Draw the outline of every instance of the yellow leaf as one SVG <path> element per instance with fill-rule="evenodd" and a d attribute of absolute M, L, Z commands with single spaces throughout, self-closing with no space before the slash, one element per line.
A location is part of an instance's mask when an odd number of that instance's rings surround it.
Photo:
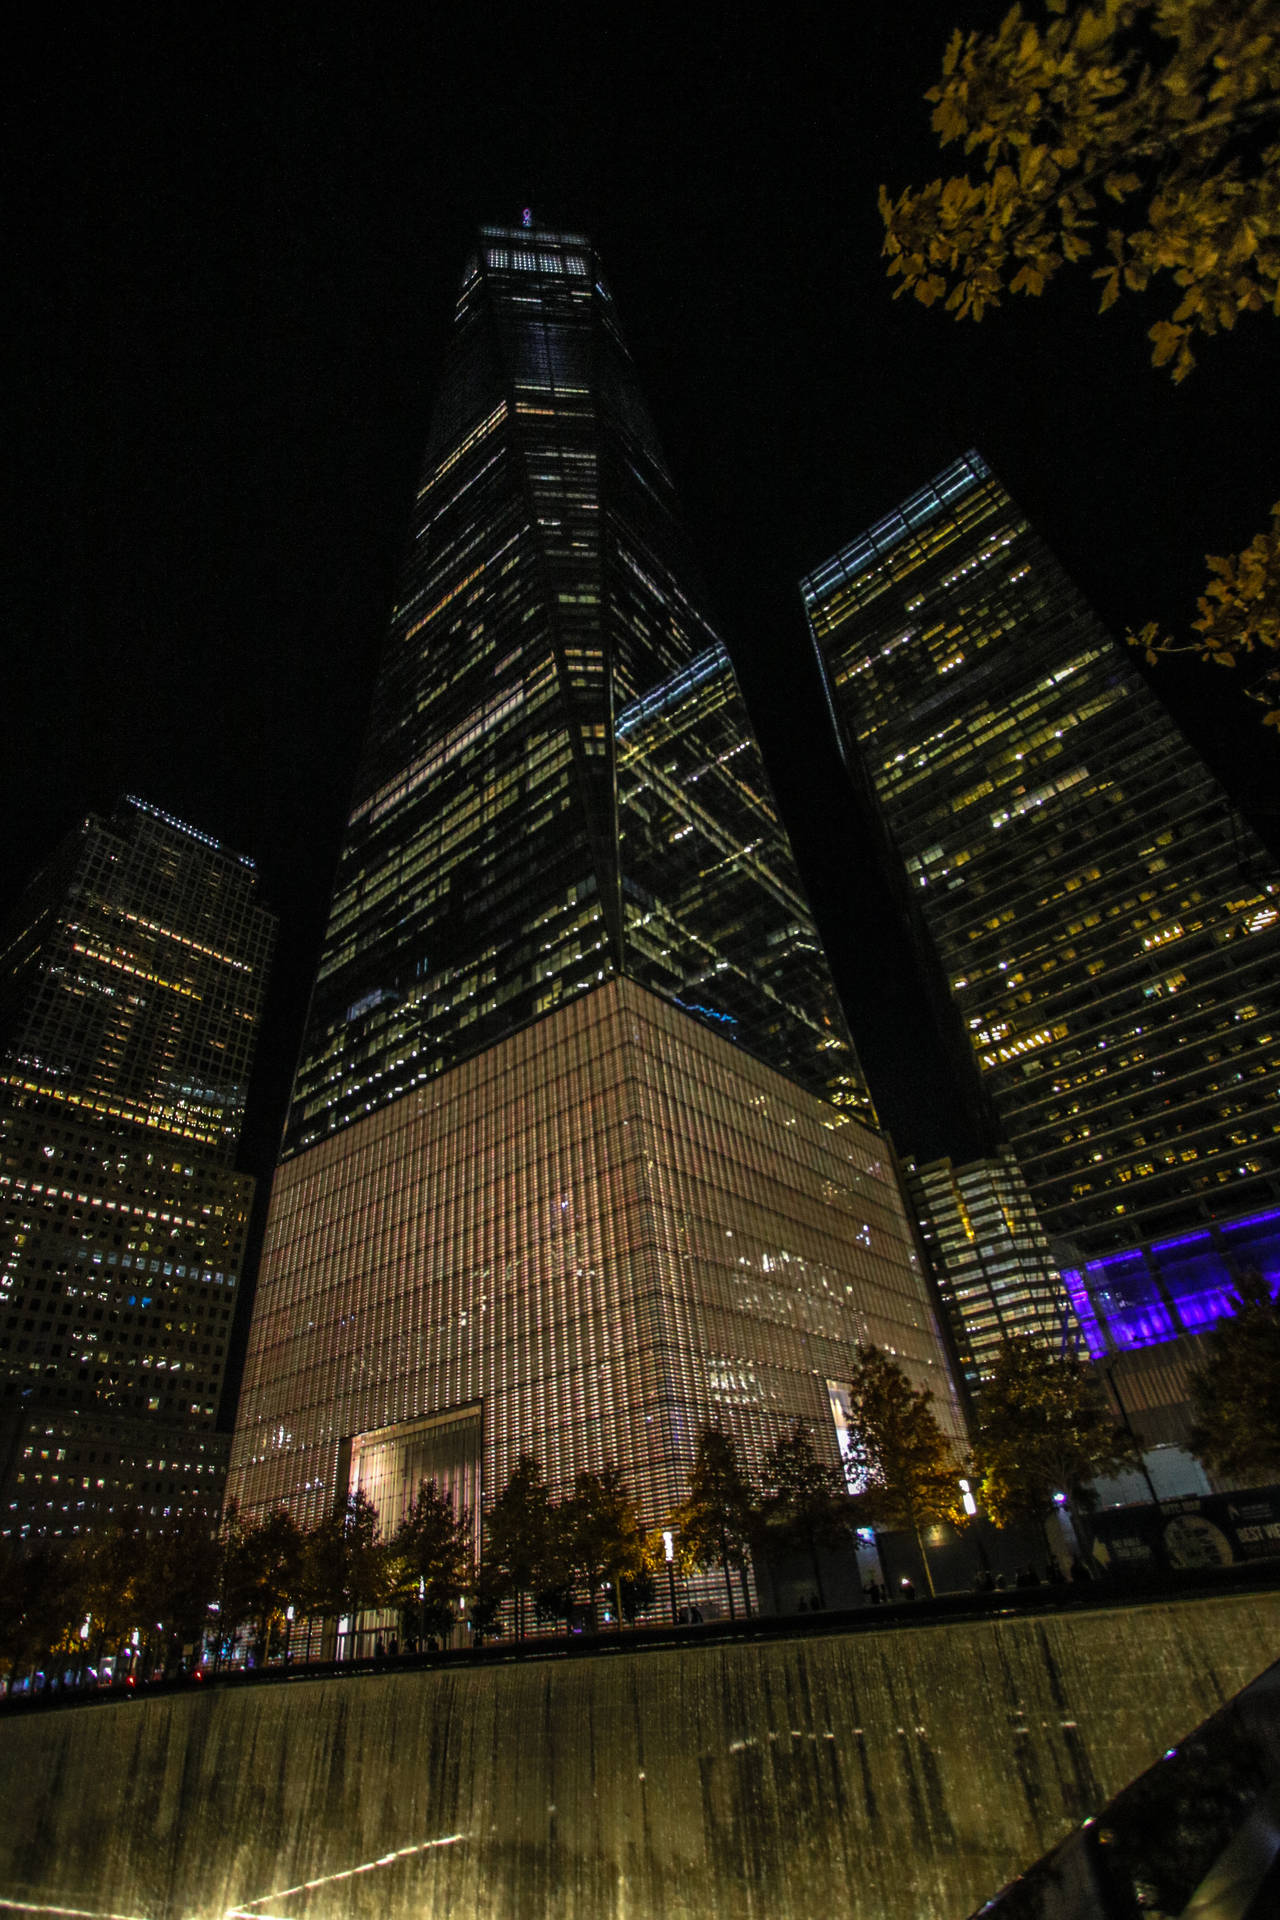
<path fill-rule="evenodd" d="M 1166 321 L 1162 321 L 1150 328 L 1148 336 L 1154 345 L 1153 362 L 1157 367 L 1166 364 L 1177 351 L 1182 341 L 1185 330 Z"/>

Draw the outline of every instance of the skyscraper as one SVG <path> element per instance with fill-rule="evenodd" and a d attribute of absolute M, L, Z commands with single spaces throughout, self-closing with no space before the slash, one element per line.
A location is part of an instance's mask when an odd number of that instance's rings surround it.
<path fill-rule="evenodd" d="M 1274 1259 L 1280 1185 L 1280 881 L 1260 844 L 983 460 L 971 452 L 802 582 L 803 597 L 849 765 L 881 816 L 970 1039 L 972 1053 L 1081 1308 L 1102 1316 L 1087 1329 L 1094 1344 L 1139 1344 L 1203 1326 L 1220 1312 L 1239 1262 Z"/>
<path fill-rule="evenodd" d="M 945 1393 L 944 1371 L 905 1216 L 727 654 L 706 612 L 664 464 L 597 258 L 585 238 L 528 227 L 485 229 L 466 268 L 346 836 L 271 1211 L 233 1465 L 233 1491 L 250 1508 L 283 1498 L 313 1512 L 360 1483 L 391 1509 L 429 1468 L 455 1480 L 472 1506 L 530 1449 L 561 1486 L 581 1467 L 617 1461 L 650 1514 L 680 1495 L 700 1419 L 723 1416 L 756 1456 L 792 1417 L 809 1418 L 836 1458 L 828 1392 L 857 1338 L 884 1338 Z"/>
<path fill-rule="evenodd" d="M 1056 1349 L 1074 1350 L 1080 1341 L 1080 1328 L 1015 1157 L 1007 1147 L 985 1159 L 956 1166 L 947 1158 L 920 1165 L 909 1159 L 904 1166 L 905 1184 L 967 1383 L 975 1389 L 988 1375 L 1002 1341 L 1027 1334 Z"/>
<path fill-rule="evenodd" d="M 129 798 L 109 817 L 87 816 L 19 901 L 0 952 L 0 1387 L 5 1425 L 0 1531 L 71 1533 L 106 1518 L 147 1520 L 174 1510 L 218 1511 L 227 1450 L 213 1431 L 254 1185 L 233 1167 L 274 933 L 274 920 L 259 902 L 254 863 L 140 800 Z"/>

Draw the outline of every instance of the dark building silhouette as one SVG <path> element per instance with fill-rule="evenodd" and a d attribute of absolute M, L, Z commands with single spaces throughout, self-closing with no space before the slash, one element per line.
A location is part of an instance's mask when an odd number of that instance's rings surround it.
<path fill-rule="evenodd" d="M 283 1499 L 308 1514 L 362 1485 L 391 1520 L 418 1478 L 437 1471 L 475 1509 L 529 1449 L 561 1487 L 580 1469 L 616 1461 L 651 1518 L 680 1497 L 701 1420 L 726 1422 L 755 1459 L 789 1420 L 806 1418 L 837 1457 L 830 1393 L 857 1338 L 884 1338 L 945 1394 L 943 1363 L 905 1212 L 731 666 L 686 550 L 673 490 L 596 255 L 585 238 L 530 227 L 485 229 L 466 268 L 346 836 L 271 1209 L 233 1463 L 232 1490 L 249 1509 Z"/>
<path fill-rule="evenodd" d="M 0 950 L 0 1375 L 4 1445 L 0 1535 L 71 1534 L 110 1519 L 143 1524 L 170 1514 L 219 1511 L 228 1445 L 214 1430 L 253 1186 L 233 1165 L 274 935 L 274 919 L 261 905 L 252 862 L 142 801 L 129 798 L 108 817 L 87 816 L 19 901 Z"/>

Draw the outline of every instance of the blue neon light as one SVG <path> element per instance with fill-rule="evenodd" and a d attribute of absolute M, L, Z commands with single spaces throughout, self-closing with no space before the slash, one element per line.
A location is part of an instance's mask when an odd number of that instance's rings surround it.
<path fill-rule="evenodd" d="M 673 1003 L 683 1009 L 719 1022 L 736 1026 L 738 1023 L 735 1017 L 697 1003 L 689 1003 L 673 995 Z"/>

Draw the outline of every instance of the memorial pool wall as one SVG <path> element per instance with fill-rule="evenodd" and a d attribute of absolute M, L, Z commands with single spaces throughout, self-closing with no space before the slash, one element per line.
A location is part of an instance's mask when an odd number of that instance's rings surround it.
<path fill-rule="evenodd" d="M 708 1644 L 222 1687 L 0 1718 L 0 1904 L 4 1911 L 107 1915 L 137 1920 L 444 1920 L 931 1920 L 961 1920 L 1280 1656 L 1280 1593 L 1274 1590 L 955 1621 Z"/>

